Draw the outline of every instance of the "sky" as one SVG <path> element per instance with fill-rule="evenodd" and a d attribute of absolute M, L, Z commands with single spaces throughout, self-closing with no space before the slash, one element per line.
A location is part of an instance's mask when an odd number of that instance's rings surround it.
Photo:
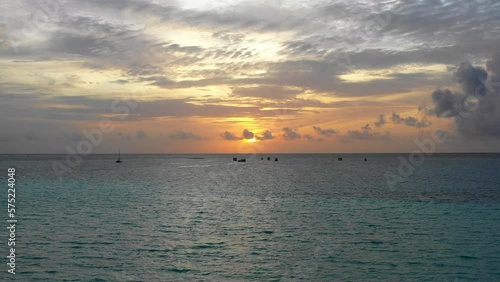
<path fill-rule="evenodd" d="M 266 153 L 409 152 L 420 149 L 415 143 L 440 135 L 444 141 L 436 145 L 436 152 L 500 152 L 500 2 L 493 0 L 380 0 L 245 1 L 89 0 L 23 0 L 0 1 L 0 153 L 67 153 L 71 151 L 90 153 L 114 153 L 120 148 L 124 153 Z"/>

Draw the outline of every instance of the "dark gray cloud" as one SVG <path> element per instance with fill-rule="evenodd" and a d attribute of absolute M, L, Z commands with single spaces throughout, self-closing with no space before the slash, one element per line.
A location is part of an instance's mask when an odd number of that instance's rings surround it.
<path fill-rule="evenodd" d="M 371 80 L 364 82 L 337 82 L 331 90 L 334 91 L 336 96 L 347 96 L 351 97 L 358 96 L 369 96 L 393 94 L 398 94 L 407 93 L 422 87 L 422 85 L 434 84 L 442 78 L 436 75 L 432 76 L 419 72 L 415 73 L 393 74 L 388 76 L 389 78 Z"/>
<path fill-rule="evenodd" d="M 244 129 L 242 133 L 243 138 L 246 139 L 253 139 L 254 137 L 254 133 L 246 129 Z"/>
<path fill-rule="evenodd" d="M 447 89 L 434 91 L 432 95 L 434 106 L 429 112 L 441 117 L 446 118 L 453 118 L 457 129 L 461 134 L 467 137 L 500 137 L 500 104 L 500 85 L 497 72 L 500 67 L 500 61 L 499 57 L 496 53 L 487 63 L 488 70 L 493 74 L 491 80 L 487 80 L 488 74 L 482 67 L 476 67 L 469 63 L 461 63 L 454 76 L 461 87 L 462 92 L 454 92 Z"/>
<path fill-rule="evenodd" d="M 52 45 L 49 49 L 50 51 L 60 53 L 87 56 L 103 57 L 115 54 L 119 51 L 117 44 L 118 40 L 115 43 L 108 38 L 100 38 L 93 35 L 80 35 L 68 33 L 64 33 L 60 34 L 55 34 L 53 38 L 49 41 Z"/>
<path fill-rule="evenodd" d="M 427 127 L 431 125 L 431 123 L 425 120 L 419 120 L 416 118 L 411 116 L 409 117 L 402 117 L 398 114 L 396 113 L 392 113 L 391 119 L 393 123 L 398 124 L 403 124 L 407 126 L 412 127 L 422 128 Z"/>
<path fill-rule="evenodd" d="M 169 138 L 173 140 L 197 140 L 195 141 L 207 140 L 207 138 L 199 135 L 197 135 L 189 131 L 179 131 L 169 134 Z"/>
<path fill-rule="evenodd" d="M 369 124 L 367 124 L 360 129 L 362 130 L 349 130 L 345 136 L 341 136 L 341 139 L 345 141 L 352 140 L 368 141 L 373 140 L 377 140 L 390 141 L 390 133 L 388 132 L 381 133 L 379 132 L 373 132 Z"/>
<path fill-rule="evenodd" d="M 304 137 L 305 138 L 309 141 L 316 142 L 322 142 L 325 140 L 322 138 L 316 138 L 309 134 L 305 134 Z"/>
<path fill-rule="evenodd" d="M 283 130 L 284 134 L 281 136 L 286 140 L 291 140 L 300 139 L 301 137 L 301 136 L 298 132 L 298 131 L 288 127 L 284 127 Z"/>
<path fill-rule="evenodd" d="M 169 79 L 163 76 L 151 76 L 149 77 L 141 77 L 136 81 L 143 82 L 150 82 L 149 84 L 163 88 L 167 88 L 170 86 L 175 84 L 175 81 Z"/>
<path fill-rule="evenodd" d="M 466 98 L 482 98 L 487 95 L 488 89 L 487 80 L 488 74 L 482 67 L 474 67 L 470 62 L 462 62 L 454 74 L 455 80 L 460 84 L 462 92 L 456 93 L 447 89 L 441 90 L 440 88 L 432 93 L 432 98 L 435 105 L 433 111 L 437 116 L 444 117 L 452 117 L 456 116 L 461 112 L 466 111 L 467 102 Z M 494 60 L 490 60 L 487 64 L 494 65 Z"/>
<path fill-rule="evenodd" d="M 327 129 L 323 129 L 319 127 L 315 126 L 313 126 L 313 130 L 314 130 L 316 134 L 326 136 L 328 137 L 334 135 L 332 134 L 338 133 L 333 129 L 331 128 Z"/>
<path fill-rule="evenodd" d="M 259 140 L 263 141 L 266 140 L 271 140 L 275 138 L 275 137 L 271 131 L 270 130 L 266 130 L 263 132 L 258 136 L 256 136 L 256 139 Z"/>
<path fill-rule="evenodd" d="M 123 132 L 118 132 L 118 134 L 117 134 L 121 141 L 122 140 L 126 141 L 130 141 L 132 140 L 132 136 L 128 135 L 130 134 L 121 133 Z"/>
<path fill-rule="evenodd" d="M 285 49 L 284 53 L 294 55 L 315 55 L 319 57 L 320 57 L 326 54 L 328 52 L 324 49 L 321 49 L 321 46 L 317 43 L 312 43 L 305 41 L 289 41 L 284 43 L 284 49 Z"/>
<path fill-rule="evenodd" d="M 430 113 L 432 113 L 439 117 L 452 117 L 457 115 L 461 110 L 463 108 L 462 103 L 465 98 L 463 94 L 459 93 L 455 93 L 450 90 L 446 89 L 439 89 L 434 91 L 431 95 L 435 107 L 430 110 Z"/>
<path fill-rule="evenodd" d="M 5 83 L 0 83 L 0 117 L 12 118 L 54 120 L 77 121 L 95 121 L 104 116 L 112 113 L 111 105 L 119 99 L 105 98 L 101 96 L 65 96 L 56 94 L 50 95 L 40 91 L 55 92 L 56 90 L 34 88 L 30 85 Z M 194 116 L 217 117 L 232 117 L 244 115 L 262 117 L 273 117 L 283 113 L 292 114 L 299 112 L 295 109 L 290 109 L 283 111 L 263 109 L 267 107 L 282 107 L 277 104 L 264 103 L 254 106 L 236 105 L 242 101 L 236 100 L 230 105 L 220 105 L 222 101 L 213 101 L 196 98 L 182 99 L 160 99 L 137 102 L 139 107 L 131 110 L 127 120 L 141 120 L 162 117 L 185 117 Z M 22 113 L 22 117 L 17 116 Z"/>
<path fill-rule="evenodd" d="M 232 133 L 228 131 L 224 131 L 226 132 L 220 134 L 220 135 L 224 140 L 228 140 L 232 141 L 241 140 L 244 138 L 240 137 L 239 137 Z"/>
<path fill-rule="evenodd" d="M 288 97 L 292 97 L 306 90 L 313 90 L 333 93 L 335 90 L 336 82 L 342 81 L 335 76 L 343 73 L 345 67 L 334 62 L 314 60 L 289 60 L 282 62 L 267 63 L 263 66 L 267 71 L 265 74 L 249 76 L 244 78 L 237 78 L 231 77 L 230 70 L 214 77 L 205 77 L 198 79 L 182 80 L 167 84 L 161 87 L 170 89 L 198 87 L 203 87 L 213 85 L 229 85 L 236 86 L 234 95 L 249 97 L 262 97 L 272 99 L 283 99 Z M 355 87 L 356 83 L 347 85 L 339 84 L 339 92 L 342 90 L 348 91 L 349 87 Z M 257 87 L 242 87 L 246 85 L 262 85 Z M 360 90 L 349 92 L 352 93 L 363 92 Z M 361 93 L 361 95 L 372 95 L 370 94 Z M 289 89 L 291 88 L 297 88 L 301 90 Z"/>
<path fill-rule="evenodd" d="M 465 58 L 469 58 L 474 54 L 473 58 L 486 58 L 493 52 L 500 42 L 500 40 L 496 34 L 494 37 L 488 37 L 480 41 L 472 41 L 466 44 L 462 45 L 426 46 L 418 46 L 418 48 L 406 50 L 370 49 L 348 52 L 348 60 L 344 59 L 353 69 L 377 69 L 390 68 L 396 66 L 415 64 L 435 64 L 454 65 L 459 61 Z M 402 38 L 407 38 L 408 35 Z"/>
<path fill-rule="evenodd" d="M 143 139 L 148 137 L 148 135 L 142 130 L 137 130 L 136 133 L 136 138 L 139 139 Z"/>
<path fill-rule="evenodd" d="M 466 0 L 446 1 L 419 1 L 403 0 L 397 2 L 391 11 L 393 15 L 390 23 L 387 27 L 386 32 L 397 35 L 404 36 L 411 35 L 417 39 L 428 41 L 438 41 L 442 43 L 465 43 L 486 37 L 491 30 L 499 26 L 500 20 L 498 17 L 498 12 L 500 5 L 497 1 L 484 0 L 470 1 Z"/>
<path fill-rule="evenodd" d="M 481 96 L 486 95 L 487 91 L 486 87 L 485 87 L 488 74 L 483 68 L 479 67 L 474 67 L 471 63 L 467 62 L 462 62 L 454 75 L 457 82 L 461 85 L 463 91 L 466 95 Z"/>
<path fill-rule="evenodd" d="M 381 114 L 379 117 L 379 119 L 374 123 L 375 127 L 379 128 L 380 127 L 384 126 L 386 123 L 385 115 Z"/>

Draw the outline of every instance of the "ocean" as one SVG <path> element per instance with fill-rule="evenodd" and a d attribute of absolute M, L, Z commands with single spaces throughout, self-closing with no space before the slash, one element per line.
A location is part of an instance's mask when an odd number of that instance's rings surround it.
<path fill-rule="evenodd" d="M 401 164 L 410 158 L 405 154 L 368 154 L 292 154 L 270 155 L 270 162 L 265 154 L 250 156 L 222 155 L 122 155 L 123 163 L 115 163 L 116 155 L 95 155 L 84 157 L 83 161 L 58 177 L 53 168 L 54 162 L 65 165 L 65 155 L 0 155 L 2 189 L 0 195 L 4 226 L 1 230 L 3 262 L 0 281 L 500 281 L 500 154 L 437 154 L 425 158 L 416 165 Z M 15 275 L 8 273 L 7 188 L 9 167 L 16 168 L 16 246 Z M 247 162 L 232 162 L 233 157 L 246 158 Z"/>

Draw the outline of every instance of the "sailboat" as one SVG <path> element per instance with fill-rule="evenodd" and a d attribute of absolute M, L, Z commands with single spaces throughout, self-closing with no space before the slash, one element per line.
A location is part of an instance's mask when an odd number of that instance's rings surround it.
<path fill-rule="evenodd" d="M 120 163 L 123 161 L 120 160 L 121 156 L 120 151 L 119 149 L 119 155 L 117 161 L 116 159 L 116 163 Z"/>

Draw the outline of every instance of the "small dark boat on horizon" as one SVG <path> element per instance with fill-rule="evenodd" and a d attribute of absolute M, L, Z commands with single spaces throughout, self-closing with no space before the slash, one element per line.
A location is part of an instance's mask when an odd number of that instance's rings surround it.
<path fill-rule="evenodd" d="M 238 162 L 246 162 L 246 159 L 239 159 Z"/>
<path fill-rule="evenodd" d="M 121 160 L 121 154 L 119 149 L 119 154 L 118 159 L 114 162 L 119 163 L 123 162 Z"/>

